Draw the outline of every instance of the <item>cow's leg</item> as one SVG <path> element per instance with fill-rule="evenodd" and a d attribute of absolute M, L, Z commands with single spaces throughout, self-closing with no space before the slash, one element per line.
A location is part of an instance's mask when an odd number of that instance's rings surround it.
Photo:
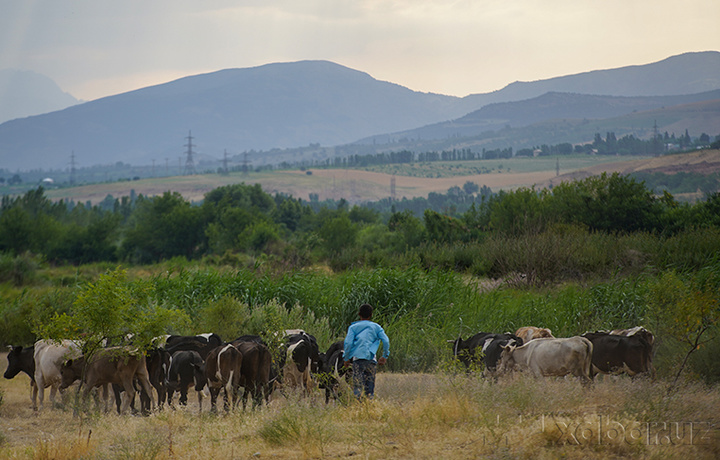
<path fill-rule="evenodd" d="M 219 394 L 220 390 L 220 387 L 209 387 L 210 396 L 211 402 L 211 412 L 216 413 L 217 411 L 217 398 Z"/>
<path fill-rule="evenodd" d="M 38 411 L 37 400 L 39 390 L 39 386 L 36 380 L 33 387 L 32 388 L 32 406 L 34 411 Z"/>
<path fill-rule="evenodd" d="M 59 383 L 53 383 L 50 387 L 50 393 L 49 397 L 50 407 L 54 409 L 54 403 Z"/>
<path fill-rule="evenodd" d="M 123 386 L 116 384 L 112 384 L 112 387 L 115 400 L 116 409 L 118 414 L 121 414 L 121 406 L 122 398 L 121 394 Z"/>
<path fill-rule="evenodd" d="M 203 392 L 202 390 L 200 391 L 196 391 L 198 399 L 199 408 L 199 412 L 202 412 L 202 404 L 203 396 Z"/>

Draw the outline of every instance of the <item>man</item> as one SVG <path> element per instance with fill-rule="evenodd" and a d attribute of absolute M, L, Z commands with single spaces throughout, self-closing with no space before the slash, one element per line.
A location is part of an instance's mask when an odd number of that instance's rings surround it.
<path fill-rule="evenodd" d="M 349 326 L 345 340 L 343 357 L 345 367 L 352 363 L 353 377 L 353 388 L 355 396 L 360 399 L 363 395 L 371 400 L 374 395 L 376 368 L 377 364 L 384 365 L 389 357 L 389 339 L 381 326 L 371 320 L 374 307 L 368 304 L 362 304 L 359 309 L 360 320 L 353 323 Z M 376 360 L 376 355 L 381 341 L 383 346 L 382 357 Z"/>

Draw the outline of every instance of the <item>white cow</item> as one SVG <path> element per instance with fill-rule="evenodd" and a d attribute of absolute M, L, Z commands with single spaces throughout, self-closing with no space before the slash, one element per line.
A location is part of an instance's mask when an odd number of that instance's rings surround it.
<path fill-rule="evenodd" d="M 40 408 L 43 408 L 44 394 L 44 388 L 51 387 L 49 398 L 52 406 L 57 390 L 61 382 L 61 367 L 65 361 L 79 357 L 82 354 L 80 345 L 76 342 L 68 340 L 64 340 L 59 343 L 47 340 L 40 340 L 35 343 L 34 350 L 35 373 L 34 376 L 36 385 L 33 390 L 32 400 L 34 410 L 38 410 L 37 399 L 39 393 Z"/>
<path fill-rule="evenodd" d="M 563 376 L 571 374 L 587 382 L 592 380 L 591 370 L 593 345 L 589 340 L 583 337 L 576 336 L 568 338 L 541 338 L 532 340 L 520 347 L 510 343 L 503 348 L 498 369 L 501 374 L 516 368 L 530 371 L 535 377 L 546 376 Z"/>

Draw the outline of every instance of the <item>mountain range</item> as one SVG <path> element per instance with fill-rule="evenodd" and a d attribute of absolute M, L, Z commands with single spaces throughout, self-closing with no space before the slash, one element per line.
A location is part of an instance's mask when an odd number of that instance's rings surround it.
<path fill-rule="evenodd" d="M 121 162 L 137 165 L 184 157 L 188 142 L 192 142 L 198 163 L 209 160 L 219 161 L 227 150 L 232 156 L 247 151 L 261 151 L 253 164 L 273 164 L 287 157 L 288 149 L 312 145 L 335 146 L 359 143 L 395 145 L 402 138 L 432 140 L 481 135 L 490 131 L 516 129 L 555 119 L 594 121 L 668 107 L 720 99 L 720 51 L 681 54 L 653 64 L 594 71 L 533 82 L 515 82 L 496 92 L 457 97 L 414 91 L 394 83 L 379 81 L 365 73 L 326 61 L 306 61 L 270 64 L 254 68 L 232 69 L 187 77 L 162 84 L 75 105 L 56 111 L 0 123 L 0 168 L 8 170 L 65 169 L 72 158 L 78 167 Z M 429 148 L 415 142 L 415 149 Z"/>

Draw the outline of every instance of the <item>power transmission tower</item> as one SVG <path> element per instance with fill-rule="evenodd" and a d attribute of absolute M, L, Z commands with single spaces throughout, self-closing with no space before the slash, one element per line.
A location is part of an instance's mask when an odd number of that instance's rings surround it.
<path fill-rule="evenodd" d="M 653 154 L 657 157 L 660 153 L 659 144 L 660 144 L 659 140 L 658 129 L 656 120 L 654 121 L 653 132 Z"/>
<path fill-rule="evenodd" d="M 223 164 L 223 168 L 222 173 L 223 175 L 227 175 L 229 174 L 228 167 L 228 156 L 226 148 L 224 151 Z"/>
<path fill-rule="evenodd" d="M 189 141 L 185 146 L 187 148 L 186 153 L 186 159 L 185 164 L 184 175 L 191 175 L 196 174 L 193 159 L 193 153 L 192 149 L 196 146 L 191 142 L 193 138 L 189 130 L 189 135 L 185 138 Z"/>
<path fill-rule="evenodd" d="M 75 173 L 76 175 L 75 158 L 74 151 L 72 151 L 71 156 L 71 160 L 70 165 L 71 163 L 70 173 L 70 177 L 69 181 L 71 185 L 75 185 Z"/>
<path fill-rule="evenodd" d="M 390 189 L 391 197 L 391 201 L 396 201 L 396 179 L 394 173 L 391 178 Z"/>
<path fill-rule="evenodd" d="M 243 155 L 243 159 L 242 172 L 243 176 L 247 176 L 248 174 L 249 168 L 248 153 L 244 151 Z"/>

